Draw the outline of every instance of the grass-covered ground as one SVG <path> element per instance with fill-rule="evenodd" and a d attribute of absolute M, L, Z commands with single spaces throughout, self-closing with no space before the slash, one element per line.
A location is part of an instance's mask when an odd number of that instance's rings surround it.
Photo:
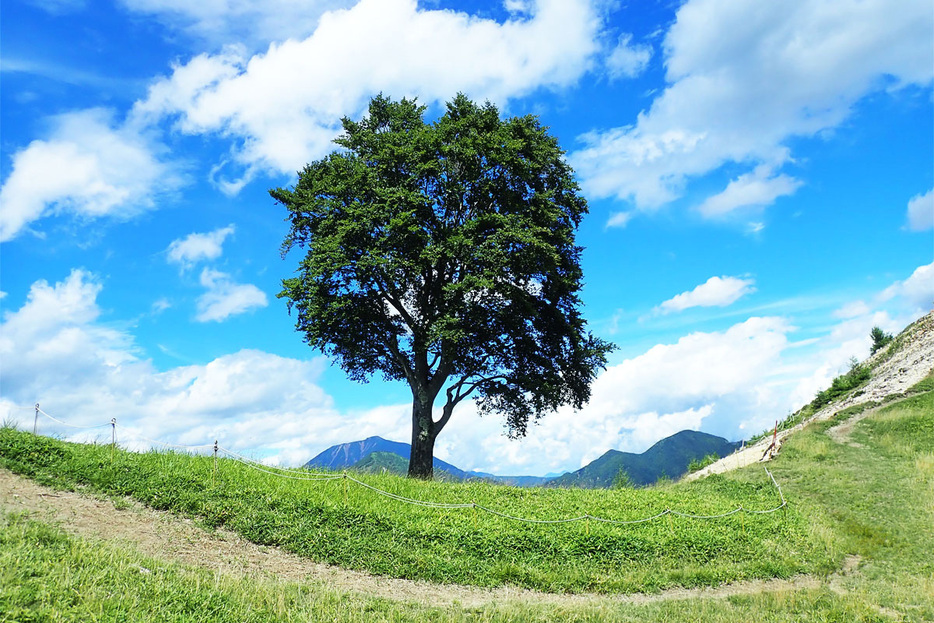
<path fill-rule="evenodd" d="M 876 411 L 857 424 L 846 444 L 832 440 L 825 432 L 834 422 L 815 424 L 789 438 L 771 468 L 790 502 L 787 520 L 781 514 L 705 521 L 666 518 L 644 526 L 615 527 L 581 522 L 564 526 L 525 525 L 461 510 L 441 511 L 400 505 L 350 485 L 344 498 L 344 483 L 297 483 L 268 477 L 229 462 L 222 463 L 217 487 L 211 487 L 211 459 L 174 455 L 117 453 L 111 465 L 109 447 L 71 445 L 6 429 L 0 432 L 0 463 L 47 484 L 133 496 L 150 505 L 200 517 L 204 523 L 230 527 L 257 541 L 277 544 L 313 558 L 397 576 L 487 585 L 505 582 L 547 590 L 650 591 L 667 586 L 712 584 L 736 578 L 812 572 L 822 581 L 822 587 L 713 599 L 697 597 L 639 605 L 614 602 L 611 596 L 582 605 L 491 604 L 480 608 L 435 608 L 340 593 L 325 587 L 246 578 L 228 579 L 161 561 L 146 560 L 124 546 L 76 539 L 35 521 L 8 515 L 0 523 L 0 620 L 97 620 L 238 621 L 295 620 L 684 621 L 934 621 L 934 457 L 934 392 L 928 391 Z M 514 514 L 546 518 L 586 513 L 623 518 L 639 517 L 667 507 L 698 512 L 774 505 L 774 489 L 759 465 L 694 484 L 625 491 L 525 490 L 474 484 L 421 483 L 392 478 L 368 478 L 367 482 L 409 496 L 445 502 L 473 501 Z M 852 574 L 829 575 L 847 556 L 860 562 Z"/>
<path fill-rule="evenodd" d="M 219 460 L 215 479 L 212 458 L 181 454 L 113 452 L 109 445 L 72 444 L 3 427 L 0 431 L 0 465 L 43 483 L 62 488 L 84 487 L 110 496 L 129 496 L 149 506 L 195 517 L 208 526 L 224 526 L 257 543 L 277 546 L 314 560 L 396 577 L 483 586 L 509 584 L 551 592 L 573 591 L 606 592 L 652 591 L 673 586 L 703 586 L 750 578 L 787 577 L 798 573 L 829 570 L 833 563 L 823 547 L 810 536 L 806 518 L 795 507 L 769 514 L 740 513 L 720 519 L 693 519 L 669 515 L 646 523 L 620 526 L 589 520 L 553 525 L 520 522 L 470 508 L 439 509 L 407 504 L 378 494 L 349 480 L 306 482 L 260 472 L 234 460 Z M 441 503 L 477 504 L 512 516 L 551 520 L 588 515 L 623 521 L 641 519 L 668 510 L 711 516 L 738 508 L 769 509 L 779 504 L 779 493 L 761 467 L 742 481 L 716 477 L 686 486 L 620 490 L 524 489 L 480 483 L 427 483 L 394 476 L 357 475 L 365 483 L 400 496 Z"/>

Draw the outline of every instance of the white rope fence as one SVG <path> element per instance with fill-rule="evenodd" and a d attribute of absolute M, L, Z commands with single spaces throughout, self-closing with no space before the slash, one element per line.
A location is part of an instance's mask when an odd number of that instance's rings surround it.
<path fill-rule="evenodd" d="M 443 509 L 475 509 L 502 518 L 519 522 L 544 525 L 564 524 L 590 520 L 611 525 L 630 525 L 647 523 L 667 515 L 690 519 L 709 520 L 724 518 L 740 513 L 759 514 L 770 514 L 786 508 L 788 504 L 780 486 L 770 471 L 764 468 L 780 497 L 780 504 L 772 508 L 757 510 L 740 506 L 729 511 L 717 514 L 696 514 L 682 512 L 668 508 L 654 515 L 634 520 L 620 520 L 586 514 L 561 519 L 540 519 L 516 516 L 474 503 L 442 503 L 411 498 L 377 488 L 346 473 L 339 474 L 314 472 L 304 469 L 282 468 L 261 463 L 218 445 L 217 440 L 212 444 L 191 445 L 165 442 L 148 438 L 136 433 L 134 429 L 117 424 L 114 417 L 109 423 L 89 426 L 70 424 L 54 417 L 42 410 L 37 402 L 35 406 L 36 421 L 33 431 L 36 435 L 39 414 L 61 425 L 77 429 L 95 429 L 110 426 L 113 432 L 112 445 L 116 445 L 116 430 L 118 426 L 133 438 L 169 448 L 189 450 L 200 450 L 213 447 L 216 473 L 217 456 L 219 452 L 236 462 L 256 471 L 275 477 L 301 481 L 320 482 L 339 480 L 349 481 L 376 494 L 399 502 L 426 508 Z"/>

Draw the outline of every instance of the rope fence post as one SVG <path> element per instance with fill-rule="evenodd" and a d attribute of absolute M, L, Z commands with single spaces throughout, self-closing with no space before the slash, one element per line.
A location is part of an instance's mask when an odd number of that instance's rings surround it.
<path fill-rule="evenodd" d="M 214 443 L 213 450 L 213 460 L 212 483 L 212 487 L 216 487 L 217 464 L 218 442 L 217 438 Z"/>
<path fill-rule="evenodd" d="M 348 505 L 347 475 L 345 471 L 343 478 L 343 490 L 344 506 L 347 507 Z"/>
<path fill-rule="evenodd" d="M 35 412 L 34 427 L 33 434 L 36 435 L 37 433 L 37 428 L 38 418 L 40 406 L 38 402 L 35 405 Z"/>
<path fill-rule="evenodd" d="M 111 419 L 112 434 L 111 455 L 111 462 L 112 464 L 114 459 L 115 441 L 115 437 L 116 417 L 112 418 Z"/>

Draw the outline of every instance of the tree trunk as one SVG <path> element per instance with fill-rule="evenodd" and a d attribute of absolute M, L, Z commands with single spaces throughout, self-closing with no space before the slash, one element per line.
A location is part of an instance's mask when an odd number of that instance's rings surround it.
<path fill-rule="evenodd" d="M 408 477 L 429 480 L 433 479 L 433 451 L 437 430 L 432 418 L 432 403 L 427 400 L 421 400 L 417 397 L 413 399 L 411 452 L 408 473 Z"/>

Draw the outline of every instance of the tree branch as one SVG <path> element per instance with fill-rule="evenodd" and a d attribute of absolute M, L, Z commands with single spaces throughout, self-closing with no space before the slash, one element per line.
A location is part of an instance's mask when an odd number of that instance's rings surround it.
<path fill-rule="evenodd" d="M 413 386 L 415 382 L 415 375 L 405 356 L 401 353 L 396 336 L 393 336 L 387 340 L 387 347 L 388 349 L 402 369 L 410 385 Z"/>

